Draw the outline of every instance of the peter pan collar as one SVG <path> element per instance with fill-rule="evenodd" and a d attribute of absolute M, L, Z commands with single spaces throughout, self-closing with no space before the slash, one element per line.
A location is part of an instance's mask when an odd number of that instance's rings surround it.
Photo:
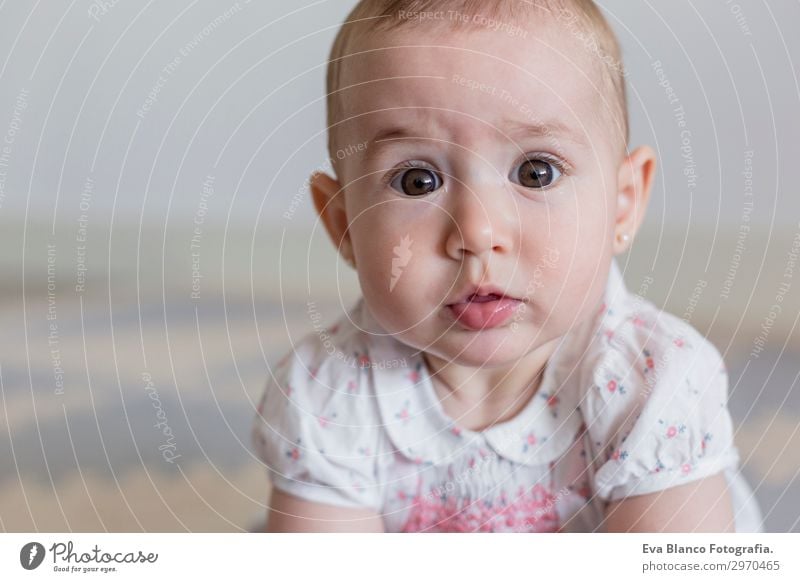
<path fill-rule="evenodd" d="M 530 466 L 551 463 L 561 456 L 574 441 L 583 423 L 578 400 L 580 392 L 577 388 L 581 380 L 580 363 L 585 348 L 597 329 L 598 323 L 626 298 L 627 291 L 616 261 L 612 260 L 608 281 L 601 306 L 596 315 L 574 327 L 561 338 L 544 369 L 542 381 L 536 394 L 514 418 L 481 431 L 459 428 L 445 412 L 434 390 L 427 366 L 421 352 L 399 341 L 385 331 L 375 319 L 362 297 L 354 310 L 355 322 L 367 336 L 365 342 L 372 364 L 368 369 L 384 427 L 397 451 L 418 464 L 429 465 L 452 462 L 466 452 L 477 448 L 481 457 L 494 453 L 511 461 Z M 404 362 L 402 366 L 386 365 L 390 362 Z"/>

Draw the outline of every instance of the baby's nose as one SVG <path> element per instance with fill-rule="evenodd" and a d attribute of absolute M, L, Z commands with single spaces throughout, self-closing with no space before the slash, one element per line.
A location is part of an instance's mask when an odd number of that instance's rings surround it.
<path fill-rule="evenodd" d="M 500 185 L 494 180 L 470 185 L 463 183 L 451 188 L 450 205 L 451 221 L 452 227 L 448 237 L 448 254 L 454 258 L 460 259 L 466 254 L 480 255 L 489 251 L 504 253 L 512 250 L 513 233 L 514 223 L 519 230 L 518 222 L 513 219 L 514 209 L 509 210 L 509 195 L 504 185 Z"/>

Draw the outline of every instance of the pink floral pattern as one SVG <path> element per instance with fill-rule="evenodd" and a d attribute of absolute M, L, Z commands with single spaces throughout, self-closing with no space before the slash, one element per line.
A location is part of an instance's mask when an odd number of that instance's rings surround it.
<path fill-rule="evenodd" d="M 420 494 L 422 482 L 420 481 L 409 516 L 401 531 L 406 532 L 557 532 L 559 528 L 559 518 L 556 508 L 556 497 L 550 490 L 538 483 L 527 490 L 521 489 L 516 499 L 510 502 L 504 491 L 496 500 L 478 499 L 463 499 L 453 495 Z"/>
<path fill-rule="evenodd" d="M 663 433 L 664 437 L 668 439 L 672 439 L 679 435 L 684 433 L 687 429 L 686 423 L 678 422 L 670 423 L 662 419 L 658 419 L 658 423 L 663 427 Z"/>
<path fill-rule="evenodd" d="M 556 418 L 558 415 L 558 407 L 560 400 L 556 393 L 551 391 L 540 392 L 540 397 L 545 399 L 547 405 L 553 417 Z"/>

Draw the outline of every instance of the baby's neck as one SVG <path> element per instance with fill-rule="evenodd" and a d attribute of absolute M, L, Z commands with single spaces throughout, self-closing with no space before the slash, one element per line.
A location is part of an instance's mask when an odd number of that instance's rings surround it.
<path fill-rule="evenodd" d="M 541 346 L 510 366 L 501 368 L 479 369 L 457 365 L 424 353 L 424 359 L 433 382 L 433 386 L 445 412 L 461 428 L 478 431 L 512 419 L 526 406 L 538 391 L 548 361 L 560 339 L 560 337 Z"/>

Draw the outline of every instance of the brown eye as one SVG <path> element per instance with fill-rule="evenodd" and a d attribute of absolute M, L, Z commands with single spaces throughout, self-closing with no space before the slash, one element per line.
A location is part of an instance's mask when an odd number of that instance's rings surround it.
<path fill-rule="evenodd" d="M 550 162 L 544 159 L 536 158 L 527 160 L 520 165 L 516 173 L 516 182 L 526 187 L 539 189 L 548 187 L 552 184 L 561 176 L 561 172 Z"/>
<path fill-rule="evenodd" d="M 404 193 L 409 196 L 422 196 L 434 191 L 441 187 L 441 180 L 437 174 L 433 171 L 425 168 L 412 168 L 402 173 L 393 179 L 391 184 L 393 188 Z"/>

